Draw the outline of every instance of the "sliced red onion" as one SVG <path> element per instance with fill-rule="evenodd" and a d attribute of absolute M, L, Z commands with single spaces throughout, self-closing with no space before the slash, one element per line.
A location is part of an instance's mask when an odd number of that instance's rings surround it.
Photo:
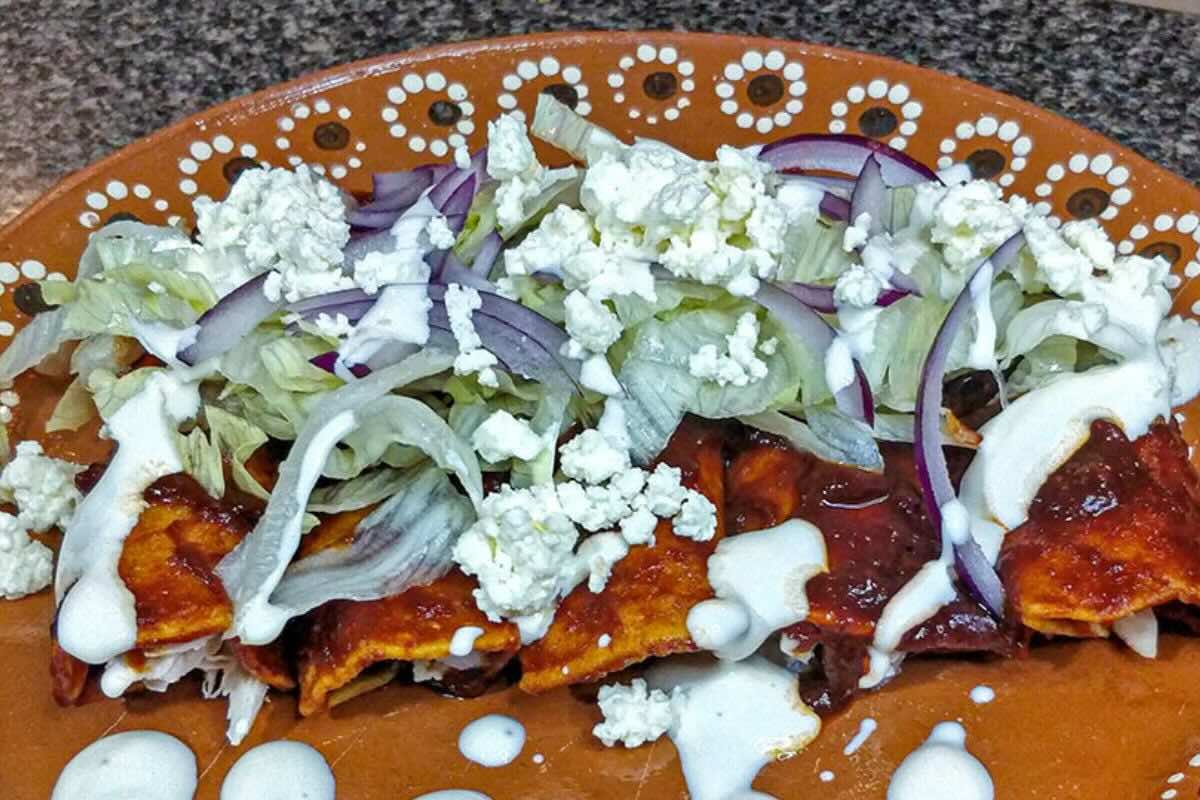
<path fill-rule="evenodd" d="M 445 216 L 452 231 L 456 234 L 461 231 L 477 189 L 477 180 L 473 174 L 469 174 L 467 178 L 441 203 L 433 201 L 435 206 Z"/>
<path fill-rule="evenodd" d="M 781 172 L 827 171 L 858 177 L 867 159 L 874 155 L 878 158 L 884 182 L 888 186 L 893 187 L 939 180 L 935 172 L 909 156 L 881 142 L 861 136 L 846 134 L 801 134 L 772 142 L 762 148 L 759 157 Z"/>
<path fill-rule="evenodd" d="M 483 240 L 480 248 L 470 266 L 471 271 L 483 278 L 489 278 L 495 262 L 503 247 L 504 240 L 497 232 L 493 231 Z"/>
<path fill-rule="evenodd" d="M 837 312 L 833 286 L 815 284 L 800 282 L 790 282 L 775 285 L 816 311 L 829 314 Z M 887 307 L 913 293 L 909 291 L 897 289 L 885 289 L 878 297 L 875 303 L 877 307 Z"/>
<path fill-rule="evenodd" d="M 426 585 L 445 575 L 453 566 L 452 552 L 455 540 L 475 520 L 470 502 L 457 491 L 440 469 L 426 468 L 405 476 L 394 495 L 359 523 L 352 543 L 347 547 L 326 550 L 295 562 L 288 568 L 270 600 L 272 605 L 285 611 L 291 619 L 329 601 L 341 599 L 365 601 L 396 595 L 416 586 Z"/>
<path fill-rule="evenodd" d="M 269 599 L 299 545 L 304 508 L 332 450 L 341 439 L 360 425 L 359 415 L 371 404 L 398 388 L 448 369 L 455 358 L 447 351 L 427 348 L 398 364 L 334 390 L 321 399 L 299 433 L 279 471 L 278 478 L 267 505 L 253 531 L 219 563 L 216 570 L 233 605 L 235 621 L 230 632 L 248 644 L 267 644 L 276 638 L 289 618 L 285 610 L 272 606 Z M 473 497 L 482 493 L 481 481 L 463 482 Z M 472 453 L 469 462 L 460 466 L 468 472 L 472 462 L 479 471 Z M 413 401 L 441 421 L 439 416 L 419 401 Z M 402 415 L 395 423 L 417 422 Z"/>
<path fill-rule="evenodd" d="M 436 207 L 441 209 L 458 188 L 468 180 L 474 177 L 473 171 L 469 169 L 460 169 L 456 168 L 444 176 L 434 185 L 429 194 L 429 200 Z"/>
<path fill-rule="evenodd" d="M 1013 263 L 1025 241 L 1023 233 L 1017 233 L 1001 245 L 993 254 L 972 269 L 964 287 L 953 303 L 936 336 L 924 363 L 916 401 L 914 439 L 915 465 L 927 512 L 940 531 L 942 524 L 942 508 L 957 497 L 949 473 L 942 445 L 941 414 L 946 365 L 955 339 L 970 313 L 973 293 L 988 291 L 991 279 Z M 1004 589 L 994 569 L 984 556 L 975 540 L 969 536 L 966 541 L 955 545 L 956 562 L 960 576 L 971 595 L 998 617 L 1003 617 Z"/>
<path fill-rule="evenodd" d="M 788 330 L 822 359 L 836 337 L 836 330 L 818 313 L 796 297 L 775 286 L 762 283 L 754 299 L 766 309 Z M 844 414 L 873 426 L 874 414 L 874 404 L 870 385 L 858 362 L 854 360 L 853 364 L 855 376 L 854 381 L 834 394 L 835 404 Z"/>
<path fill-rule="evenodd" d="M 329 351 L 310 358 L 310 363 L 332 374 L 338 374 L 338 355 L 337 351 Z M 349 370 L 354 377 L 359 378 L 365 377 L 371 373 L 370 367 L 365 364 L 354 364 L 349 366 Z"/>
<path fill-rule="evenodd" d="M 894 289 L 906 295 L 911 294 L 919 297 L 923 296 L 919 286 L 911 276 L 897 270 L 893 270 L 892 274 L 889 276 L 888 281 Z"/>
<path fill-rule="evenodd" d="M 819 207 L 820 212 L 825 216 L 836 221 L 845 222 L 851 220 L 851 206 L 850 202 L 830 192 L 826 191 L 823 195 Z"/>
<path fill-rule="evenodd" d="M 456 283 L 483 291 L 496 292 L 496 286 L 486 278 L 486 272 L 480 273 L 464 265 L 453 251 L 448 251 L 435 276 L 436 282 L 445 284 Z"/>
<path fill-rule="evenodd" d="M 822 190 L 828 194 L 840 199 L 848 201 L 852 194 L 856 183 L 855 179 L 815 174 L 808 174 L 787 169 L 784 173 L 784 181 L 797 181 L 811 185 Z"/>
<path fill-rule="evenodd" d="M 390 233 L 390 227 L 361 235 L 353 235 L 343 251 L 343 270 L 349 272 L 356 263 L 369 254 L 375 252 L 389 253 L 397 247 L 395 237 Z M 399 219 L 399 213 L 395 218 Z"/>
<path fill-rule="evenodd" d="M 401 210 L 416 201 L 420 194 L 455 168 L 449 164 L 426 164 L 410 170 L 385 173 L 376 173 L 372 175 L 373 191 L 371 202 L 362 208 L 376 208 L 380 210 Z M 402 201 L 411 196 L 406 204 Z"/>
<path fill-rule="evenodd" d="M 869 222 L 867 230 L 871 236 L 880 233 L 884 230 L 883 219 L 884 206 L 887 199 L 887 187 L 884 183 L 880 163 L 877 156 L 873 153 L 864 162 L 858 176 L 850 202 L 849 220 L 852 225 L 864 214 L 868 215 Z"/>
<path fill-rule="evenodd" d="M 218 303 L 203 314 L 198 321 L 199 331 L 193 343 L 179 351 L 178 357 L 184 364 L 192 365 L 228 352 L 261 323 L 280 310 L 282 304 L 271 300 L 264 294 L 263 287 L 270 273 L 263 273 L 246 282 L 222 298 Z"/>

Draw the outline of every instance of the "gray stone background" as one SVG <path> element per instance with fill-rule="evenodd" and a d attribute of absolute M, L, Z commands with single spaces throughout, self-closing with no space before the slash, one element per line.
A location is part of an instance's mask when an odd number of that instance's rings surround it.
<path fill-rule="evenodd" d="M 880 53 L 949 72 L 1032 101 L 1108 135 L 1194 181 L 1200 180 L 1200 104 L 1196 100 L 1200 67 L 1200 16 L 1115 3 L 1060 0 L 1049 2 L 853 0 L 612 0 L 602 3 L 561 0 L 413 0 L 405 2 L 311 0 L 305 3 L 136 0 L 0 0 L 0 222 L 14 214 L 61 177 L 168 123 L 223 100 L 338 63 L 434 43 L 544 30 L 646 28 L 745 33 L 826 43 Z"/>

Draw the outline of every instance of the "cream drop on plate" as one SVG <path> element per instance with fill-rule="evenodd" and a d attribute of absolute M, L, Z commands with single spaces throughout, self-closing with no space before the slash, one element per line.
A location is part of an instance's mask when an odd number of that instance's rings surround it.
<path fill-rule="evenodd" d="M 485 767 L 493 768 L 507 765 L 517 758 L 523 748 L 526 738 L 526 732 L 521 723 L 510 717 L 497 714 L 490 714 L 475 720 L 467 725 L 460 734 L 458 741 L 458 749 L 466 759 Z"/>
<path fill-rule="evenodd" d="M 972 688 L 969 693 L 969 697 L 975 704 L 980 705 L 986 704 L 992 702 L 995 698 L 995 691 L 990 687 L 986 685 L 979 685 Z"/>
<path fill-rule="evenodd" d="M 727 800 L 732 797 L 764 797 L 760 793 L 750 794 L 753 781 L 764 766 L 774 760 L 787 758 L 803 749 L 820 732 L 820 718 L 801 701 L 793 673 L 757 655 L 735 663 L 700 655 L 670 659 L 651 668 L 645 677 L 653 688 L 674 694 L 679 689 L 674 721 L 667 733 L 677 748 L 691 800 Z"/>
<path fill-rule="evenodd" d="M 276 740 L 259 745 L 249 750 L 238 759 L 225 777 L 220 794 L 220 800 L 334 800 L 336 793 L 334 775 L 324 757 L 315 748 L 301 742 L 285 740 Z"/>
<path fill-rule="evenodd" d="M 413 798 L 412 800 L 491 800 L 490 797 L 479 792 L 468 790 L 450 789 L 448 790 L 441 790 L 423 794 Z"/>
<path fill-rule="evenodd" d="M 961 724 L 954 722 L 942 722 L 935 726 L 924 743 L 906 757 L 893 774 L 887 791 L 887 800 L 995 800 L 995 791 L 991 777 L 984 765 L 966 749 L 966 732 Z"/>
<path fill-rule="evenodd" d="M 877 729 L 877 721 L 869 717 L 861 721 L 858 729 L 855 734 L 846 745 L 843 750 L 843 755 L 850 756 L 857 752 Z"/>
<path fill-rule="evenodd" d="M 190 749 L 175 737 L 156 731 L 128 731 L 99 739 L 76 754 L 61 772 L 51 795 L 52 800 L 192 800 L 197 785 L 197 769 L 195 757 Z"/>

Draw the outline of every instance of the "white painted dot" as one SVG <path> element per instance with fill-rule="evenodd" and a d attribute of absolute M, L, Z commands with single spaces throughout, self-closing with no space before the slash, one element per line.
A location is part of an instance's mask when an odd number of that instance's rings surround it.
<path fill-rule="evenodd" d="M 1113 203 L 1117 205 L 1126 205 L 1132 198 L 1132 191 L 1126 187 L 1118 187 L 1111 193 L 1110 198 Z"/>
<path fill-rule="evenodd" d="M 898 150 L 904 150 L 907 144 L 907 140 L 905 137 L 897 136 L 888 141 L 890 146 Z"/>
<path fill-rule="evenodd" d="M 1176 228 L 1180 233 L 1187 234 L 1191 234 L 1200 224 L 1200 218 L 1194 213 L 1189 212 L 1181 216 L 1176 223 Z"/>
<path fill-rule="evenodd" d="M 1200 752 L 1191 757 L 1188 762 L 1189 766 L 1195 768 L 1200 766 Z"/>
<path fill-rule="evenodd" d="M 303 163 L 303 159 L 298 155 L 293 154 L 293 155 L 288 156 L 287 160 L 288 164 L 294 167 L 298 166 Z M 313 169 L 317 172 L 323 174 L 324 168 L 317 164 Z"/>
<path fill-rule="evenodd" d="M 722 113 L 729 115 L 737 113 L 739 107 L 737 102 L 733 100 L 726 100 L 721 102 L 719 107 Z"/>
<path fill-rule="evenodd" d="M 665 110 L 663 115 L 666 120 L 670 121 L 674 121 L 679 117 L 680 113 L 677 108 L 672 107 Z"/>
<path fill-rule="evenodd" d="M 1021 136 L 1012 143 L 1012 152 L 1018 156 L 1026 156 L 1032 151 L 1032 140 L 1026 136 Z"/>
<path fill-rule="evenodd" d="M 695 86 L 695 82 L 690 79 L 685 79 L 680 83 L 681 89 L 685 92 L 690 92 L 694 90 Z"/>
<path fill-rule="evenodd" d="M 309 117 L 311 113 L 311 109 L 305 103 L 298 103 L 292 107 L 292 116 L 298 119 L 305 119 Z"/>
<path fill-rule="evenodd" d="M 1116 166 L 1108 172 L 1106 179 L 1111 186 L 1121 186 L 1128 181 L 1130 174 L 1128 169 L 1123 166 Z"/>
<path fill-rule="evenodd" d="M 655 115 L 650 115 L 645 118 L 645 120 L 648 124 L 653 125 L 657 124 L 659 118 Z"/>
<path fill-rule="evenodd" d="M 1014 176 L 1010 173 L 1005 173 L 999 177 L 998 182 L 1002 187 L 1008 187 L 1012 185 L 1015 181 Z"/>
<path fill-rule="evenodd" d="M 1119 212 L 1119 207 L 1115 205 L 1107 205 L 1100 214 L 1100 219 L 1107 221 L 1115 219 Z"/>
<path fill-rule="evenodd" d="M 0 335 L 7 337 L 12 336 L 15 331 L 14 325 L 10 322 L 5 321 L 0 323 Z"/>
<path fill-rule="evenodd" d="M 755 125 L 755 129 L 760 133 L 768 133 L 774 126 L 773 120 L 769 117 L 757 118 Z"/>
<path fill-rule="evenodd" d="M 846 125 L 844 121 L 836 119 L 829 122 L 829 130 L 833 133 L 843 133 L 846 129 Z"/>
<path fill-rule="evenodd" d="M 939 151 L 944 154 L 949 154 L 954 152 L 957 146 L 956 140 L 948 138 L 941 140 L 939 147 Z"/>
<path fill-rule="evenodd" d="M 1170 291 L 1178 288 L 1183 284 L 1183 279 L 1178 275 L 1171 273 L 1165 277 L 1165 284 Z"/>
<path fill-rule="evenodd" d="M 295 121 L 290 117 L 280 117 L 277 121 L 277 127 L 281 130 L 287 132 L 294 130 L 295 126 Z"/>
<path fill-rule="evenodd" d="M 667 65 L 674 64 L 678 58 L 678 52 L 675 47 L 665 46 L 659 50 L 658 57 L 660 62 Z"/>
<path fill-rule="evenodd" d="M 285 137 L 280 137 L 275 140 L 276 147 L 281 150 L 286 150 L 290 148 L 290 140 Z M 183 169 L 183 165 L 181 161 L 181 169 Z"/>
<path fill-rule="evenodd" d="M 390 102 L 397 105 L 403 104 L 407 98 L 407 93 L 399 86 L 391 86 L 387 91 L 387 97 Z"/>
<path fill-rule="evenodd" d="M 398 123 L 390 126 L 389 131 L 390 135 L 395 138 L 401 138 L 405 136 L 407 132 L 406 128 L 402 123 Z"/>
<path fill-rule="evenodd" d="M 584 84 L 579 84 L 574 86 L 576 93 L 579 98 L 584 98 L 588 96 L 589 92 L 589 87 Z"/>
<path fill-rule="evenodd" d="M 624 76 L 619 73 L 610 73 L 607 77 L 607 83 L 611 88 L 618 88 L 624 85 Z"/>
<path fill-rule="evenodd" d="M 1061 180 L 1065 175 L 1065 167 L 1059 163 L 1054 163 L 1047 170 L 1046 175 L 1049 180 L 1056 182 Z"/>
<path fill-rule="evenodd" d="M 740 64 L 730 63 L 725 66 L 723 74 L 727 80 L 736 81 L 741 79 L 745 76 L 745 72 Z"/>
<path fill-rule="evenodd" d="M 908 86 L 902 83 L 892 86 L 887 95 L 889 101 L 894 104 L 899 105 L 907 101 L 911 95 Z"/>
<path fill-rule="evenodd" d="M 1184 273 L 1186 277 L 1191 278 L 1197 277 L 1200 273 L 1200 262 L 1196 261 L 1191 261 L 1184 267 Z M 1132 252 L 1133 248 L 1132 243 L 1129 243 L 1129 252 Z"/>
<path fill-rule="evenodd" d="M 750 128 L 754 123 L 754 118 L 751 114 L 743 112 L 744 113 L 738 115 L 735 121 L 739 128 Z"/>
<path fill-rule="evenodd" d="M 341 179 L 347 177 L 348 171 L 346 167 L 337 163 L 330 168 L 330 175 L 336 179 Z"/>
<path fill-rule="evenodd" d="M 474 105 L 469 101 L 465 100 L 457 104 L 465 117 L 473 115 L 475 109 Z"/>
<path fill-rule="evenodd" d="M 785 110 L 794 115 L 800 114 L 803 109 L 803 102 L 797 99 L 792 99 L 785 103 Z"/>
<path fill-rule="evenodd" d="M 108 182 L 105 190 L 109 197 L 118 200 L 125 199 L 128 195 L 128 188 L 124 182 L 117 180 L 112 180 Z"/>
<path fill-rule="evenodd" d="M 616 92 L 613 96 L 614 102 L 619 103 L 623 103 L 626 99 L 623 92 Z"/>
<path fill-rule="evenodd" d="M 194 160 L 190 158 L 184 158 L 179 161 L 179 168 L 182 173 L 189 175 L 193 175 L 197 173 L 200 165 Z"/>
<path fill-rule="evenodd" d="M 1138 223 L 1132 227 L 1129 234 L 1130 238 L 1136 241 L 1143 239 L 1148 235 L 1149 229 L 1143 224 Z"/>
<path fill-rule="evenodd" d="M 960 122 L 955 129 L 955 135 L 960 140 L 968 140 L 974 137 L 976 131 L 974 125 L 969 122 Z"/>
<path fill-rule="evenodd" d="M 998 121 L 993 117 L 985 115 L 979 118 L 976 124 L 977 132 L 982 136 L 991 136 L 995 134 L 999 127 Z"/>
<path fill-rule="evenodd" d="M 428 89 L 432 91 L 441 91 L 446 87 L 447 81 L 443 73 L 436 71 L 432 71 L 425 76 L 425 84 Z"/>
<path fill-rule="evenodd" d="M 84 199 L 87 206 L 95 210 L 103 210 L 108 206 L 109 200 L 105 195 L 99 192 L 89 192 Z"/>
<path fill-rule="evenodd" d="M 889 87 L 887 81 L 880 79 L 876 79 L 869 82 L 867 89 L 867 95 L 875 99 L 883 98 L 887 93 Z"/>
<path fill-rule="evenodd" d="M 1038 213 L 1043 216 L 1049 215 L 1052 208 L 1048 202 L 1042 201 L 1035 203 L 1034 210 Z"/>
<path fill-rule="evenodd" d="M 356 157 L 351 157 L 347 161 L 348 166 L 355 169 L 362 167 L 362 160 Z"/>
<path fill-rule="evenodd" d="M 157 199 L 154 204 L 155 209 L 161 212 L 167 210 L 169 206 L 168 202 L 164 199 Z"/>
<path fill-rule="evenodd" d="M 313 105 L 317 113 L 326 114 L 331 111 L 331 104 L 325 98 L 318 98 Z"/>
<path fill-rule="evenodd" d="M 213 154 L 213 147 L 206 142 L 202 141 L 195 141 L 190 146 L 189 151 L 193 157 L 200 161 L 208 160 Z"/>
<path fill-rule="evenodd" d="M 447 143 L 439 138 L 431 142 L 429 147 L 430 151 L 434 156 L 441 157 L 446 155 L 449 151 Z"/>
<path fill-rule="evenodd" d="M 0 280 L 4 283 L 13 283 L 19 279 L 20 273 L 15 265 L 10 262 L 0 262 Z"/>
<path fill-rule="evenodd" d="M 582 71 L 574 65 L 565 67 L 562 71 L 562 77 L 567 83 L 572 84 L 579 82 L 582 78 Z"/>
<path fill-rule="evenodd" d="M 796 62 L 790 62 L 784 67 L 783 74 L 784 78 L 789 81 L 796 81 L 803 77 L 804 73 L 804 69 L 802 65 Z"/>
<path fill-rule="evenodd" d="M 511 110 L 517 106 L 517 99 L 511 94 L 505 93 L 497 96 L 497 103 L 502 109 Z"/>
<path fill-rule="evenodd" d="M 473 133 L 475 129 L 475 123 L 469 119 L 462 119 L 457 123 L 456 127 L 459 132 L 465 135 L 469 135 Z"/>
<path fill-rule="evenodd" d="M 1018 156 L 1013 158 L 1009 164 L 1013 171 L 1023 171 L 1027 165 L 1027 159 Z"/>
<path fill-rule="evenodd" d="M 27 278 L 34 280 L 42 280 L 46 275 L 47 271 L 44 265 L 39 261 L 30 259 L 22 262 L 20 269 L 21 273 Z"/>
<path fill-rule="evenodd" d="M 1008 142 L 1014 140 L 1019 134 L 1020 129 L 1018 124 L 1012 121 L 1006 121 L 999 126 L 997 133 L 998 137 L 1003 141 Z"/>
<path fill-rule="evenodd" d="M 1163 232 L 1170 230 L 1174 225 L 1174 219 L 1172 216 L 1165 214 L 1160 214 L 1153 220 L 1153 226 L 1156 231 Z"/>
<path fill-rule="evenodd" d="M 152 193 L 149 187 L 144 184 L 139 183 L 134 186 L 132 191 L 135 197 L 144 200 L 150 198 Z"/>
<path fill-rule="evenodd" d="M 799 97 L 804 95 L 807 89 L 807 84 L 803 81 L 795 81 L 790 83 L 788 88 L 789 94 L 794 97 Z"/>
<path fill-rule="evenodd" d="M 1178 792 L 1174 789 L 1168 789 L 1161 793 L 1160 797 L 1164 800 L 1174 800 L 1177 796 Z"/>
<path fill-rule="evenodd" d="M 424 138 L 420 136 L 413 136 L 408 141 L 408 147 L 415 152 L 423 152 L 426 148 L 426 142 Z"/>
<path fill-rule="evenodd" d="M 516 72 L 519 77 L 526 81 L 531 80 L 537 77 L 539 72 L 537 64 L 532 61 L 526 60 L 519 62 L 516 68 Z"/>
<path fill-rule="evenodd" d="M 218 153 L 228 153 L 232 151 L 234 146 L 233 140 L 229 137 L 223 134 L 218 134 L 213 140 L 212 146 Z"/>
<path fill-rule="evenodd" d="M 1172 785 L 1179 783 L 1183 781 L 1185 776 L 1182 772 L 1176 772 L 1167 778 L 1167 783 Z"/>
<path fill-rule="evenodd" d="M 1037 197 L 1048 197 L 1052 192 L 1052 186 L 1047 183 L 1040 183 L 1035 187 L 1034 192 Z"/>
<path fill-rule="evenodd" d="M 502 80 L 502 87 L 509 92 L 516 91 L 522 86 L 523 82 L 521 78 L 515 74 L 509 73 L 511 74 L 506 74 Z"/>
<path fill-rule="evenodd" d="M 749 50 L 742 55 L 741 62 L 742 66 L 748 71 L 756 71 L 762 68 L 764 63 L 764 57 L 758 50 Z"/>
<path fill-rule="evenodd" d="M 954 163 L 952 158 L 948 156 L 940 156 L 937 161 L 937 167 L 940 169 L 945 169 L 951 167 Z"/>
<path fill-rule="evenodd" d="M 338 109 L 337 115 L 340 119 L 345 120 L 349 120 L 352 116 L 352 111 L 348 108 L 343 106 Z"/>
<path fill-rule="evenodd" d="M 861 85 L 855 85 L 848 88 L 846 96 L 851 103 L 860 103 L 866 98 L 866 90 Z"/>
<path fill-rule="evenodd" d="M 385 106 L 381 111 L 381 118 L 384 122 L 389 123 L 396 122 L 399 118 L 399 113 L 397 109 L 391 106 Z"/>
<path fill-rule="evenodd" d="M 1106 174 L 1113 167 L 1113 160 L 1111 156 L 1107 154 L 1101 154 L 1094 157 L 1090 163 L 1090 169 L 1093 174 L 1100 175 Z"/>
<path fill-rule="evenodd" d="M 656 48 L 648 44 L 643 44 L 638 46 L 636 53 L 638 59 L 645 63 L 653 62 L 657 56 L 657 52 Z"/>
<path fill-rule="evenodd" d="M 920 117 L 923 112 L 923 107 L 921 103 L 917 101 L 909 101 L 902 106 L 901 113 L 904 118 L 914 120 Z"/>
<path fill-rule="evenodd" d="M 185 178 L 179 182 L 180 191 L 188 195 L 195 194 L 198 189 L 198 187 L 195 181 L 189 178 Z"/>
<path fill-rule="evenodd" d="M 459 133 L 455 132 L 450 134 L 447 138 L 447 141 L 450 146 L 455 148 L 465 146 L 465 138 Z M 354 166 L 360 166 L 359 164 Z"/>
<path fill-rule="evenodd" d="M 637 119 L 641 117 L 641 111 L 636 108 L 631 108 L 628 112 L 628 117 L 631 119 Z"/>
<path fill-rule="evenodd" d="M 1068 167 L 1072 173 L 1082 173 L 1087 167 L 1089 163 L 1089 159 L 1086 155 L 1076 153 L 1068 160 Z"/>
<path fill-rule="evenodd" d="M 735 91 L 733 85 L 727 82 L 721 82 L 716 85 L 715 90 L 716 95 L 721 98 L 728 98 L 732 97 Z"/>
<path fill-rule="evenodd" d="M 774 114 L 773 119 L 777 126 L 784 127 L 792 123 L 793 119 L 792 115 L 784 111 L 779 111 Z"/>
<path fill-rule="evenodd" d="M 688 97 L 683 97 L 678 100 L 676 104 L 676 108 L 682 109 L 691 106 L 691 101 Z"/>
<path fill-rule="evenodd" d="M 906 136 L 913 136 L 917 131 L 918 127 L 916 123 L 910 120 L 906 120 L 900 124 L 898 129 L 900 133 Z"/>
<path fill-rule="evenodd" d="M 831 107 L 831 111 L 834 116 L 841 117 L 845 116 L 848 112 L 848 105 L 844 102 L 839 100 L 833 103 Z"/>
<path fill-rule="evenodd" d="M 255 145 L 247 143 L 242 145 L 239 152 L 243 156 L 249 158 L 253 158 L 257 156 L 258 152 Z"/>
<path fill-rule="evenodd" d="M 783 66 L 785 62 L 785 56 L 780 50 L 770 50 L 764 58 L 763 65 L 770 70 L 777 70 Z"/>
<path fill-rule="evenodd" d="M 632 56 L 623 56 L 618 62 L 618 66 L 623 70 L 627 70 L 633 67 L 636 62 Z"/>
<path fill-rule="evenodd" d="M 684 76 L 691 76 L 695 70 L 694 64 L 690 61 L 681 61 L 678 65 L 677 69 L 680 74 Z"/>
<path fill-rule="evenodd" d="M 413 73 L 408 73 L 402 79 L 401 84 L 404 90 L 410 94 L 415 94 L 420 92 L 424 87 L 424 82 L 420 75 Z"/>

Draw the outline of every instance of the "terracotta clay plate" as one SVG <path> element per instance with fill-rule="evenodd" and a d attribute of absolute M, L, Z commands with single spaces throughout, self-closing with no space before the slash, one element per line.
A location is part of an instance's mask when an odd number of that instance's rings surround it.
<path fill-rule="evenodd" d="M 540 91 L 553 93 L 619 135 L 661 138 L 697 156 L 709 156 L 720 142 L 744 145 L 804 131 L 855 132 L 879 138 L 934 166 L 963 161 L 1061 219 L 1099 217 L 1123 253 L 1156 253 L 1172 261 L 1177 313 L 1199 314 L 1200 190 L 1123 148 L 1031 105 L 942 74 L 866 54 L 783 41 L 673 33 L 590 33 L 526 37 L 440 47 L 337 68 L 216 107 L 147 138 L 66 180 L 0 233 L 0 343 L 28 320 L 12 306 L 13 291 L 24 281 L 71 274 L 89 233 L 117 214 L 190 226 L 191 200 L 202 195 L 223 196 L 240 169 L 256 164 L 291 165 L 307 162 L 352 191 L 368 191 L 371 172 L 445 158 L 456 145 L 482 146 L 488 120 L 504 110 L 531 110 Z M 475 789 L 495 798 L 679 798 L 685 795 L 673 747 L 666 738 L 637 750 L 606 750 L 589 733 L 599 714 L 588 697 L 564 691 L 533 698 L 508 689 L 467 701 L 445 699 L 419 687 L 393 685 L 340 706 L 327 715 L 300 720 L 291 697 L 275 696 L 240 749 L 224 744 L 224 703 L 200 700 L 197 685 L 186 681 L 164 695 L 144 694 L 121 701 L 95 699 L 79 708 L 60 709 L 51 701 L 48 673 L 51 598 L 46 594 L 0 605 L 0 793 L 7 800 L 46 799 L 61 768 L 76 751 L 105 733 L 150 727 L 176 734 L 194 750 L 203 773 L 198 798 L 217 798 L 222 777 L 241 751 L 265 740 L 284 737 L 310 742 L 326 756 L 337 777 L 339 798 L 401 800 L 441 788 Z M 1167 637 L 1156 661 L 1146 661 L 1106 641 L 1064 642 L 1035 648 L 1030 659 L 1011 661 L 912 660 L 899 679 L 827 722 L 819 739 L 798 757 L 765 768 L 756 786 L 781 798 L 883 798 L 891 771 L 939 720 L 962 719 L 971 750 L 989 767 L 1000 798 L 1195 798 L 1200 777 L 1200 641 Z M 530 737 L 519 760 L 491 771 L 465 761 L 456 750 L 457 735 L 467 721 L 497 710 L 523 721 Z M 841 751 L 866 716 L 879 720 L 879 729 L 855 754 Z M 36 393 L 23 393 L 19 421 L 39 419 Z M 977 706 L 967 692 L 980 683 L 994 688 L 996 700 Z M 47 449 L 64 456 L 83 444 L 51 438 Z M 1200 440 L 1199 424 L 1184 413 L 1188 441 Z"/>

